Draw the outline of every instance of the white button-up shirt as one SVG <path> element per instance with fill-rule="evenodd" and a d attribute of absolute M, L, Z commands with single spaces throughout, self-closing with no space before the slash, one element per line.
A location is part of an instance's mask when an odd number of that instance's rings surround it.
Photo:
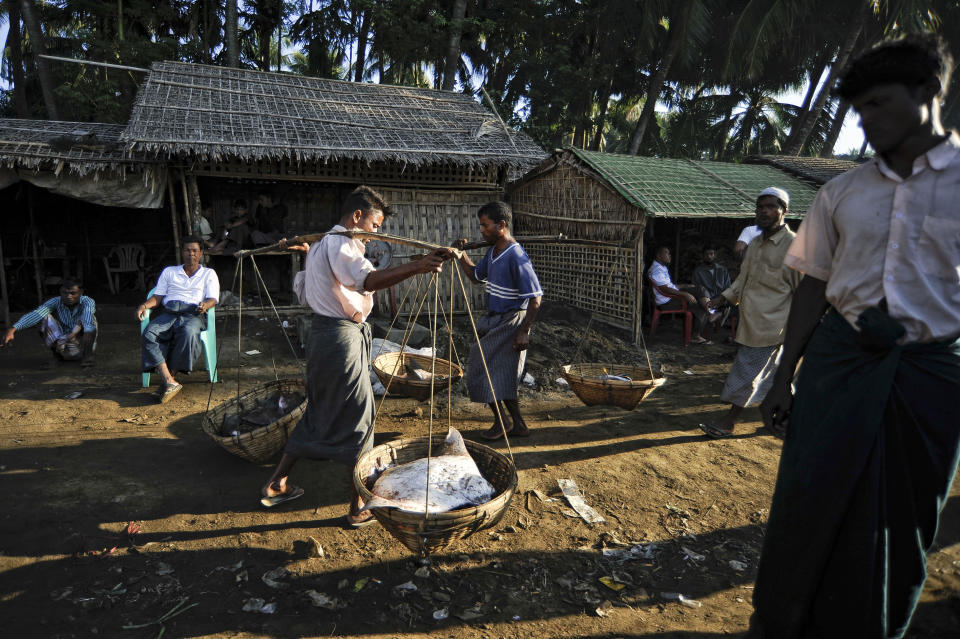
<path fill-rule="evenodd" d="M 188 277 L 184 270 L 182 265 L 165 267 L 158 279 L 154 294 L 163 297 L 163 301 L 181 301 L 186 303 L 198 305 L 206 299 L 212 299 L 219 300 L 220 289 L 218 276 L 214 270 L 200 265 L 193 275 Z"/>
<path fill-rule="evenodd" d="M 297 289 L 298 297 L 316 313 L 324 316 L 351 320 L 357 322 L 364 321 L 373 308 L 373 294 L 363 288 L 368 275 L 376 270 L 372 263 L 364 257 L 365 246 L 362 241 L 344 236 L 326 235 L 321 241 L 313 244 L 308 252 L 302 284 L 302 296 Z M 345 227 L 336 224 L 330 231 L 347 231 Z M 300 282 L 295 280 L 295 290 Z"/>
<path fill-rule="evenodd" d="M 820 189 L 785 259 L 785 264 L 826 282 L 826 299 L 853 325 L 862 311 L 886 298 L 889 314 L 907 328 L 903 342 L 928 342 L 960 337 L 960 136 L 954 131 L 948 139 L 914 160 L 912 175 L 903 179 L 878 158 L 835 178 Z"/>
<path fill-rule="evenodd" d="M 665 286 L 676 289 L 678 288 L 673 282 L 667 267 L 655 259 L 649 268 L 648 274 L 649 279 L 659 287 Z M 654 294 L 656 305 L 659 306 L 667 303 L 672 299 L 654 290 Z"/>

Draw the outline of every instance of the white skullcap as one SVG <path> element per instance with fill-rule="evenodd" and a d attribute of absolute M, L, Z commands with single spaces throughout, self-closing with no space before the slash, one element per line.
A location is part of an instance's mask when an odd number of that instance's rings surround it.
<path fill-rule="evenodd" d="M 789 206 L 789 194 L 784 190 L 780 188 L 771 186 L 762 190 L 757 198 L 769 195 L 776 197 L 782 201 L 785 205 Z"/>

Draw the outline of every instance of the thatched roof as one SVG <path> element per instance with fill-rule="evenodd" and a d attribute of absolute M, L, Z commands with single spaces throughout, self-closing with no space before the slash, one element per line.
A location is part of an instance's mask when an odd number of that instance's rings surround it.
<path fill-rule="evenodd" d="M 724 217 L 746 218 L 754 216 L 756 196 L 764 187 L 777 186 L 788 191 L 791 197 L 789 217 L 800 218 L 807 211 L 816 193 L 816 187 L 770 166 L 635 156 L 570 149 L 559 152 L 558 161 L 570 162 L 607 183 L 629 202 L 649 216 L 695 218 Z M 534 178 L 538 171 L 532 171 L 521 182 Z M 545 162 L 540 168 L 546 171 L 549 163 Z"/>
<path fill-rule="evenodd" d="M 314 78 L 296 75 L 173 62 L 155 62 L 138 96 L 123 138 L 132 149 L 160 155 L 216 159 L 323 161 L 357 158 L 368 162 L 391 161 L 414 165 L 441 163 L 472 166 L 489 165 L 526 169 L 543 159 L 545 154 L 527 135 L 505 128 L 495 115 L 468 95 L 451 92 Z"/>
<path fill-rule="evenodd" d="M 0 118 L 0 166 L 33 170 L 50 170 L 59 175 L 65 170 L 69 173 L 80 175 L 107 170 L 121 170 L 134 164 L 140 164 L 144 160 L 126 152 L 120 139 L 124 126 L 111 124 Z"/>
<path fill-rule="evenodd" d="M 743 162 L 751 164 L 767 164 L 783 170 L 787 172 L 820 185 L 849 170 L 856 167 L 858 163 L 853 161 L 828 158 L 773 155 L 757 155 L 745 158 Z"/>

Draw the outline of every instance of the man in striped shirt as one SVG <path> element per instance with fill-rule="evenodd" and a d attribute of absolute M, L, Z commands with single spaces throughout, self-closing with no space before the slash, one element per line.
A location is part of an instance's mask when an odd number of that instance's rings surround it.
<path fill-rule="evenodd" d="M 67 278 L 61 283 L 60 296 L 49 300 L 23 317 L 7 330 L 3 338 L 3 347 L 13 341 L 15 333 L 19 330 L 40 324 L 40 332 L 46 346 L 50 348 L 55 358 L 55 362 L 80 360 L 82 367 L 87 368 L 93 365 L 92 355 L 96 344 L 97 328 L 94 300 L 84 295 L 82 283 L 78 279 Z"/>
<path fill-rule="evenodd" d="M 543 292 L 530 259 L 511 234 L 512 210 L 505 202 L 491 202 L 482 206 L 477 213 L 481 235 L 493 245 L 476 265 L 464 253 L 460 260 L 461 268 L 472 282 L 484 285 L 487 293 L 487 314 L 478 319 L 477 328 L 481 343 L 472 346 L 467 374 L 467 385 L 471 401 L 488 404 L 494 415 L 493 425 L 481 435 L 484 439 L 495 440 L 504 437 L 504 433 L 522 437 L 530 434 L 519 409 L 518 385 L 530 339 L 529 332 L 538 312 Z M 465 238 L 454 243 L 454 247 L 461 248 L 467 243 Z M 507 411 L 511 419 L 504 418 Z"/>

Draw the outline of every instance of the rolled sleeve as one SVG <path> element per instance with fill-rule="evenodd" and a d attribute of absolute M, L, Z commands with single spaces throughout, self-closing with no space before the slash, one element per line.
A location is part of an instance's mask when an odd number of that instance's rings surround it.
<path fill-rule="evenodd" d="M 364 286 L 367 277 L 376 270 L 372 263 L 356 250 L 349 238 L 344 241 L 340 241 L 338 246 L 334 247 L 330 262 L 333 273 L 342 286 L 360 293 L 368 293 Z"/>
<path fill-rule="evenodd" d="M 831 274 L 834 255 L 838 244 L 839 236 L 829 212 L 832 208 L 828 188 L 822 188 L 818 192 L 810 209 L 806 214 L 790 247 L 784 258 L 784 264 L 792 269 L 824 281 L 828 281 Z"/>
<path fill-rule="evenodd" d="M 212 299 L 219 301 L 220 291 L 219 280 L 216 272 L 210 269 L 210 272 L 204 284 L 203 295 L 203 300 Z"/>
<path fill-rule="evenodd" d="M 96 311 L 96 306 L 94 300 L 86 298 L 81 301 L 82 308 L 80 321 L 84 332 L 92 332 L 96 330 L 96 326 L 94 322 L 94 315 Z"/>
<path fill-rule="evenodd" d="M 164 297 L 168 294 L 169 280 L 169 266 L 161 272 L 154 290 L 154 295 Z"/>

